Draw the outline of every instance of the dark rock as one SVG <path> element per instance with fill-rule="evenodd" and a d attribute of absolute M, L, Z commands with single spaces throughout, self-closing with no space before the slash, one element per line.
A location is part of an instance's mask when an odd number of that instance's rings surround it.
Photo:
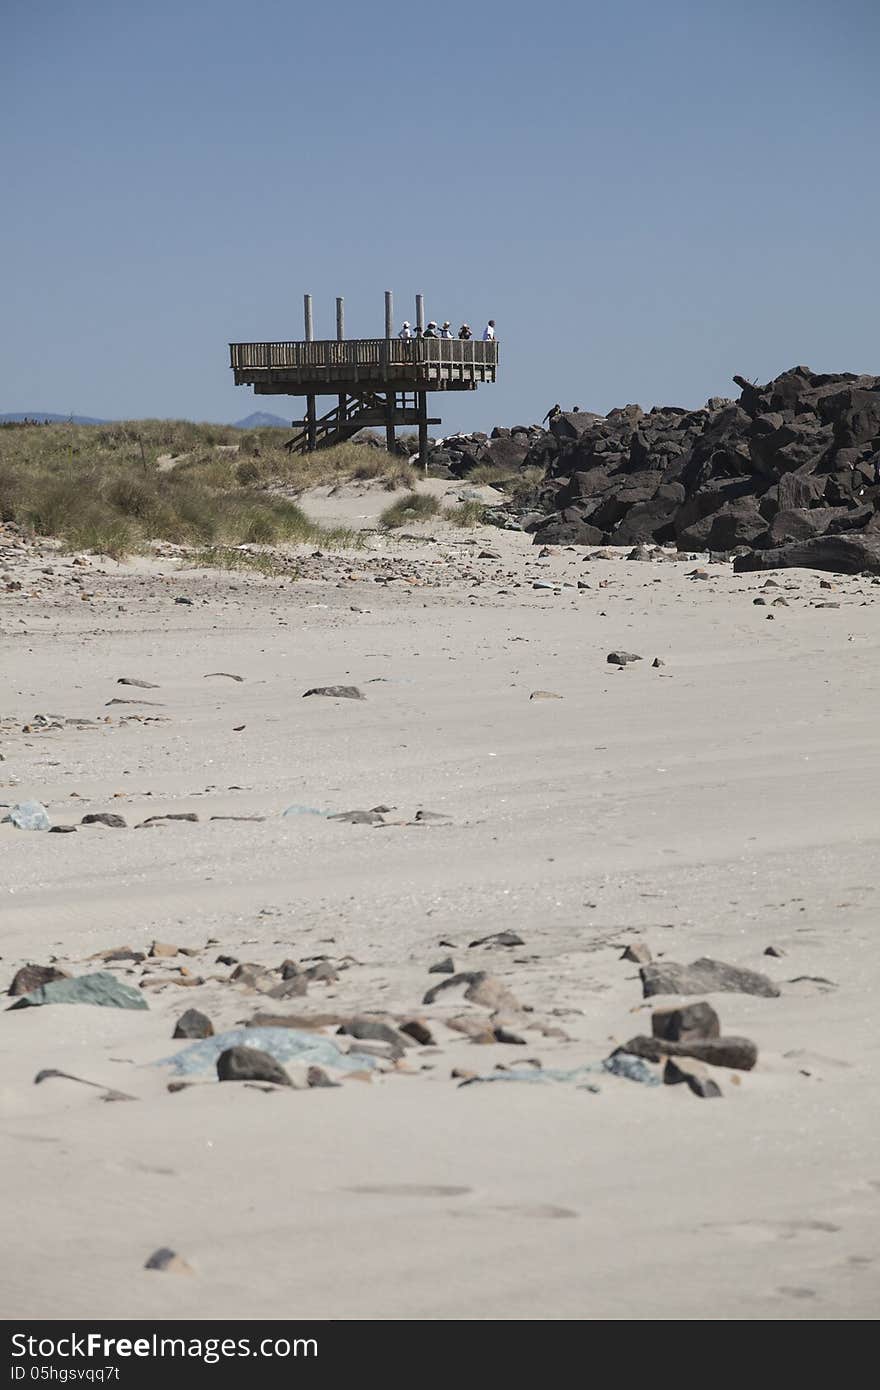
<path fill-rule="evenodd" d="M 144 1269 L 155 1271 L 189 1275 L 193 1274 L 193 1269 L 179 1254 L 167 1247 L 162 1247 L 154 1252 L 145 1263 Z M 182 602 L 178 598 L 175 602 Z"/>
<path fill-rule="evenodd" d="M 623 1044 L 622 1051 L 656 1063 L 669 1056 L 692 1058 L 712 1065 L 744 1071 L 751 1070 L 756 1064 L 758 1056 L 757 1047 L 750 1039 L 732 1036 L 679 1042 L 640 1035 Z"/>
<path fill-rule="evenodd" d="M 298 962 L 288 958 L 284 960 L 279 968 L 282 980 L 286 981 L 305 973 L 303 969 Z"/>
<path fill-rule="evenodd" d="M 641 967 L 640 973 L 643 987 L 643 994 L 646 998 L 661 994 L 700 994 L 710 992 L 736 992 L 777 998 L 781 991 L 768 977 L 760 973 L 707 958 L 701 958 L 687 966 L 671 962 L 649 964 Z"/>
<path fill-rule="evenodd" d="M 403 1035 L 400 1030 L 391 1024 L 380 1019 L 367 1016 L 356 1016 L 339 1027 L 338 1032 L 362 1040 L 388 1043 L 402 1055 L 404 1050 L 411 1040 Z"/>
<path fill-rule="evenodd" d="M 70 978 L 68 973 L 54 966 L 45 966 L 29 963 L 19 969 L 14 976 L 8 990 L 8 995 L 19 997 L 29 994 L 40 986 L 59 980 Z"/>
<path fill-rule="evenodd" d="M 192 1008 L 185 1011 L 177 1021 L 172 1038 L 201 1039 L 215 1035 L 213 1025 L 208 1016 L 193 1008 Z"/>
<path fill-rule="evenodd" d="M 125 819 L 120 815 L 112 813 L 95 813 L 82 816 L 81 825 L 92 825 L 97 824 L 112 828 L 128 828 Z"/>
<path fill-rule="evenodd" d="M 609 652 L 606 658 L 606 662 L 610 664 L 614 664 L 622 667 L 630 663 L 642 660 L 642 656 L 620 650 Z"/>
<path fill-rule="evenodd" d="M 185 813 L 169 813 L 156 815 L 146 818 L 140 825 L 147 826 L 160 822 L 170 822 L 177 821 L 193 823 L 197 823 L 199 818 L 197 813 L 191 812 Z"/>
<path fill-rule="evenodd" d="M 499 1025 L 494 1028 L 493 1032 L 495 1041 L 499 1043 L 513 1045 L 526 1045 L 526 1040 L 503 1026 Z"/>
<path fill-rule="evenodd" d="M 341 1083 L 333 1081 L 321 1066 L 313 1065 L 308 1067 L 306 1080 L 308 1088 L 338 1088 Z"/>
<path fill-rule="evenodd" d="M 428 973 L 453 974 L 455 970 L 453 958 L 448 956 L 429 966 Z"/>
<path fill-rule="evenodd" d="M 686 1042 L 720 1037 L 720 1020 L 715 1010 L 706 1001 L 667 1009 L 655 1010 L 652 1015 L 652 1033 L 655 1038 L 673 1041 Z"/>
<path fill-rule="evenodd" d="M 433 1046 L 435 1040 L 428 1026 L 422 1019 L 413 1018 L 402 1021 L 399 1026 L 401 1033 L 412 1039 L 421 1046 Z"/>
<path fill-rule="evenodd" d="M 773 945 L 771 945 L 764 949 L 763 955 L 779 958 L 784 956 L 785 952 Z"/>
<path fill-rule="evenodd" d="M 842 573 L 863 573 L 880 576 L 880 535 L 873 533 L 825 536 L 772 549 L 768 549 L 737 556 L 734 562 L 734 571 L 738 573 L 796 567 Z"/>
<path fill-rule="evenodd" d="M 304 694 L 303 698 L 314 696 L 323 696 L 335 698 L 362 699 L 367 698 L 357 687 L 344 685 L 333 685 L 335 686 L 309 688 Z"/>
<path fill-rule="evenodd" d="M 261 1081 L 289 1087 L 293 1084 L 289 1076 L 282 1066 L 269 1053 L 247 1046 L 236 1046 L 223 1051 L 217 1060 L 217 1073 L 219 1081 Z"/>
<path fill-rule="evenodd" d="M 57 824 L 49 827 L 49 833 L 62 834 L 67 834 L 76 832 L 78 827 L 74 825 L 66 824 Z"/>
<path fill-rule="evenodd" d="M 524 940 L 515 931 L 505 930 L 473 941 L 468 944 L 471 948 L 489 945 L 512 947 L 524 945 Z"/>
<path fill-rule="evenodd" d="M 148 689 L 155 689 L 160 687 L 157 684 L 152 682 L 135 678 L 124 678 L 118 678 L 116 683 L 126 686 Z"/>

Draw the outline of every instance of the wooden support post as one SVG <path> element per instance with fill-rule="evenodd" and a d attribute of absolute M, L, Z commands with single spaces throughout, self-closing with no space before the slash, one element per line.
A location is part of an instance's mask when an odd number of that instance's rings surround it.
<path fill-rule="evenodd" d="M 389 453 L 394 453 L 396 447 L 395 424 L 396 394 L 393 390 L 389 390 L 386 394 L 386 448 Z"/>
<path fill-rule="evenodd" d="M 345 338 L 344 298 L 336 297 L 336 331 L 337 341 L 342 342 Z M 338 396 L 339 422 L 343 423 L 347 418 L 347 396 L 343 393 Z"/>
<path fill-rule="evenodd" d="M 416 294 L 416 326 L 420 337 L 425 327 L 424 304 L 424 294 Z"/>
<path fill-rule="evenodd" d="M 392 291 L 385 291 L 385 335 L 386 339 L 391 339 L 394 335 L 393 296 Z"/>
<path fill-rule="evenodd" d="M 316 396 L 310 393 L 307 397 L 307 447 L 309 452 L 314 452 L 317 447 L 317 429 Z"/>
<path fill-rule="evenodd" d="M 419 460 L 427 475 L 428 459 L 428 441 L 427 392 L 418 392 L 418 426 Z"/>
<path fill-rule="evenodd" d="M 305 340 L 309 342 L 313 341 L 314 336 L 313 331 L 313 321 L 312 298 L 311 294 L 304 294 L 304 320 Z"/>

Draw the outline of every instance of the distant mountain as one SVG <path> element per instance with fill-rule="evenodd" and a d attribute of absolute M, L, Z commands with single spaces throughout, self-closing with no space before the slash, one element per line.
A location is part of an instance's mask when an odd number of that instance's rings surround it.
<path fill-rule="evenodd" d="M 20 423 L 26 421 L 35 421 L 43 423 L 73 423 L 79 425 L 96 425 L 109 423 L 107 421 L 91 417 L 35 411 L 0 413 L 0 423 Z"/>
<path fill-rule="evenodd" d="M 259 428 L 274 427 L 290 430 L 291 426 L 290 421 L 267 412 L 257 411 L 234 423 L 232 427 L 244 430 Z"/>

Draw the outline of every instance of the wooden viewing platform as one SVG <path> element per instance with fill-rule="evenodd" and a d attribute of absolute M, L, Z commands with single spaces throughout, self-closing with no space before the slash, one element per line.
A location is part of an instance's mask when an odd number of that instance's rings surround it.
<path fill-rule="evenodd" d="M 321 385 L 335 392 L 364 385 L 401 390 L 474 390 L 481 383 L 495 381 L 498 362 L 498 342 L 432 338 L 404 340 L 392 338 L 230 344 L 230 362 L 237 385 L 252 385 L 256 394 L 282 394 L 295 395 L 320 394 Z"/>
<path fill-rule="evenodd" d="M 306 337 L 301 341 L 230 343 L 230 363 L 236 385 L 250 385 L 256 395 L 286 395 L 307 397 L 307 413 L 300 430 L 287 444 L 288 450 L 310 450 L 341 442 L 369 425 L 384 424 L 388 450 L 395 448 L 395 429 L 399 426 L 418 425 L 420 458 L 427 462 L 427 425 L 442 422 L 427 415 L 427 392 L 473 391 L 481 384 L 496 381 L 499 353 L 498 341 L 448 339 L 418 336 L 406 340 L 394 335 L 391 293 L 386 291 L 386 334 L 384 338 L 345 339 L 343 301 L 337 298 L 337 339 L 316 341 L 313 336 L 311 296 L 304 296 Z M 316 399 L 324 394 L 337 397 L 337 406 L 318 418 Z M 423 297 L 417 296 L 416 323 L 420 330 L 424 325 Z"/>

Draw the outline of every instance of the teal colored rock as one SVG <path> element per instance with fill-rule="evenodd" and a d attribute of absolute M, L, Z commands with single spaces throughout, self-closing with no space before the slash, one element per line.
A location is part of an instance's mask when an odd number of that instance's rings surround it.
<path fill-rule="evenodd" d="M 146 1010 L 149 1005 L 141 992 L 122 982 L 109 972 L 98 972 L 93 974 L 69 979 L 57 980 L 38 987 L 20 998 L 10 1008 L 15 1009 L 52 1004 L 87 1004 L 104 1007 Z"/>
<path fill-rule="evenodd" d="M 46 809 L 41 803 L 34 801 L 26 801 L 12 806 L 8 814 L 3 819 L 19 829 L 28 830 L 44 831 L 50 829 L 50 820 Z"/>

